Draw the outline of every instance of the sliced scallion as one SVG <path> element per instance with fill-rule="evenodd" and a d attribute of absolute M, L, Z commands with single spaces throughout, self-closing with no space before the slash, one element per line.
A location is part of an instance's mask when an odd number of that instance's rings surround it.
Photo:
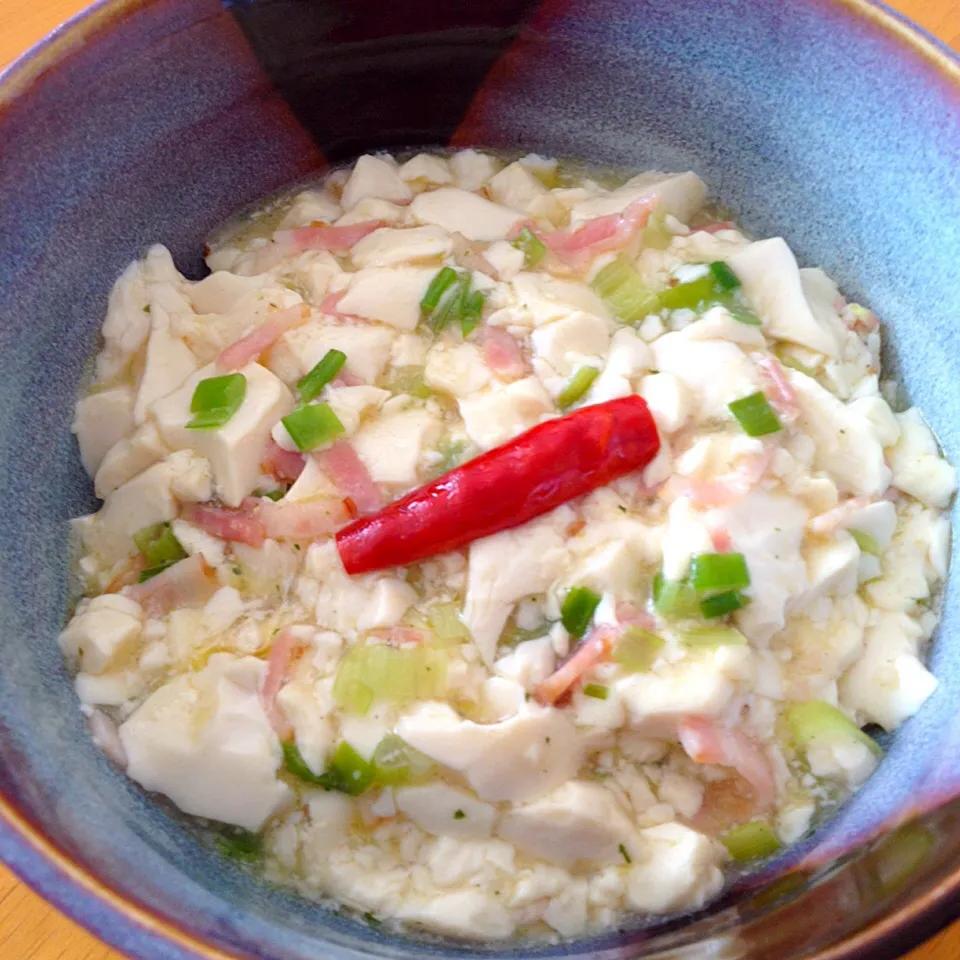
<path fill-rule="evenodd" d="M 588 366 L 581 366 L 565 386 L 557 398 L 557 405 L 562 410 L 566 410 L 572 406 L 587 393 L 600 372 L 596 367 Z"/>
<path fill-rule="evenodd" d="M 412 747 L 396 734 L 391 733 L 384 736 L 375 749 L 371 761 L 373 768 L 374 780 L 377 784 L 385 786 L 398 786 L 422 779 L 431 771 L 433 765 L 430 759 Z"/>
<path fill-rule="evenodd" d="M 609 688 L 603 685 L 594 683 L 589 683 L 583 686 L 583 692 L 585 696 L 595 699 L 603 700 L 607 700 L 609 695 Z"/>
<path fill-rule="evenodd" d="M 569 591 L 564 599 L 561 609 L 561 620 L 566 630 L 573 636 L 579 638 L 583 636 L 591 622 L 602 597 L 586 587 L 575 587 Z"/>
<path fill-rule="evenodd" d="M 729 614 L 744 607 L 749 603 L 749 599 L 739 591 L 731 591 L 703 598 L 700 602 L 700 613 L 706 619 L 715 619 Z"/>
<path fill-rule="evenodd" d="M 876 539 L 871 535 L 863 531 L 852 528 L 847 528 L 847 531 L 853 538 L 862 552 L 871 556 L 880 557 L 881 553 L 881 549 Z"/>
<path fill-rule="evenodd" d="M 480 291 L 475 290 L 468 293 L 462 298 L 460 314 L 460 323 L 462 335 L 466 337 L 474 330 L 479 323 L 482 316 L 482 311 L 485 300 L 484 294 Z"/>
<path fill-rule="evenodd" d="M 837 708 L 823 701 L 814 700 L 794 704 L 787 708 L 784 715 L 793 738 L 799 748 L 806 750 L 820 742 L 833 743 L 844 740 L 863 744 L 878 758 L 883 756 L 881 747 L 869 736 L 860 729 Z"/>
<path fill-rule="evenodd" d="M 640 235 L 641 243 L 643 247 L 661 250 L 668 249 L 673 239 L 673 233 L 666 227 L 666 213 L 661 208 L 652 212 Z"/>
<path fill-rule="evenodd" d="M 425 382 L 424 367 L 413 365 L 398 367 L 385 386 L 394 394 L 405 394 L 420 399 L 428 399 L 432 396 L 432 392 Z"/>
<path fill-rule="evenodd" d="M 512 245 L 524 254 L 524 269 L 531 269 L 537 266 L 546 254 L 546 245 L 527 227 L 523 227 L 519 232 L 516 238 L 512 241 Z"/>
<path fill-rule="evenodd" d="M 763 393 L 759 391 L 729 403 L 728 407 L 746 434 L 751 437 L 760 437 L 774 433 L 782 429 L 782 424 L 778 416 Z"/>
<path fill-rule="evenodd" d="M 434 699 L 446 690 L 447 655 L 441 650 L 427 647 L 397 648 L 381 644 L 355 645 L 342 660 L 333 686 L 333 696 L 336 703 L 351 713 L 365 714 L 375 699 L 397 702 Z"/>
<path fill-rule="evenodd" d="M 296 384 L 301 403 L 306 404 L 317 397 L 326 385 L 332 381 L 342 368 L 346 360 L 346 355 L 341 351 L 333 349 L 327 351 L 323 358 Z"/>
<path fill-rule="evenodd" d="M 653 586 L 654 610 L 663 618 L 673 620 L 695 616 L 697 612 L 697 597 L 692 585 L 687 578 L 680 580 L 666 580 L 661 574 L 657 574 L 654 579 Z"/>
<path fill-rule="evenodd" d="M 452 286 L 458 282 L 458 274 L 453 268 L 445 266 L 435 275 L 421 301 L 420 306 L 424 314 L 428 316 L 437 308 L 444 293 Z"/>
<path fill-rule="evenodd" d="M 713 275 L 709 271 L 697 279 L 668 288 L 659 294 L 659 299 L 661 307 L 671 310 L 684 309 L 694 309 L 701 303 L 715 299 L 716 289 Z"/>
<path fill-rule="evenodd" d="M 218 849 L 223 855 L 242 862 L 252 863 L 260 860 L 263 854 L 263 839 L 262 835 L 234 827 L 222 829 L 215 842 Z"/>
<path fill-rule="evenodd" d="M 346 741 L 342 741 L 334 752 L 327 770 L 322 776 L 324 782 L 319 784 L 329 790 L 335 790 L 353 796 L 361 795 L 374 781 L 374 767 L 366 760 Z"/>
<path fill-rule="evenodd" d="M 762 327 L 762 320 L 752 311 L 731 299 L 724 304 L 734 320 L 749 326 Z"/>
<path fill-rule="evenodd" d="M 770 825 L 763 821 L 752 821 L 727 831 L 720 839 L 734 860 L 739 861 L 748 861 L 769 857 L 780 849 L 781 843 L 776 833 Z"/>
<path fill-rule="evenodd" d="M 591 287 L 598 296 L 605 301 L 615 315 L 626 323 L 637 323 L 644 319 L 648 314 L 657 312 L 660 308 L 660 301 L 657 295 L 645 285 L 636 271 L 625 258 L 621 257 L 606 266 L 598 272 L 591 283 Z"/>
<path fill-rule="evenodd" d="M 170 523 L 158 523 L 140 529 L 133 536 L 134 542 L 144 559 L 147 567 L 139 576 L 139 582 L 145 582 L 175 563 L 186 558 L 187 554 L 173 532 Z"/>
<path fill-rule="evenodd" d="M 751 580 L 745 558 L 742 553 L 705 553 L 694 556 L 691 562 L 690 576 L 691 584 L 699 597 L 710 596 L 749 587 Z"/>
<path fill-rule="evenodd" d="M 709 264 L 710 271 L 717 286 L 723 290 L 728 291 L 733 290 L 741 286 L 741 282 L 734 271 L 730 268 L 728 264 L 722 261 L 716 261 Z"/>
<path fill-rule="evenodd" d="M 190 411 L 194 416 L 186 425 L 188 429 L 199 430 L 210 430 L 218 428 L 227 423 L 240 408 L 245 398 L 247 383 L 245 376 L 239 372 L 201 380 L 197 385 L 191 400 Z"/>
<path fill-rule="evenodd" d="M 612 660 L 628 671 L 637 673 L 649 671 L 664 645 L 664 639 L 637 626 L 629 626 L 621 634 L 612 653 Z"/>
<path fill-rule="evenodd" d="M 345 428 L 329 404 L 322 403 L 299 407 L 290 414 L 282 418 L 283 425 L 300 451 L 310 451 L 334 440 L 345 432 Z"/>
<path fill-rule="evenodd" d="M 433 606 L 428 610 L 427 619 L 433 635 L 433 646 L 442 649 L 471 641 L 471 634 L 460 618 L 458 605 L 453 602 L 444 602 Z"/>
<path fill-rule="evenodd" d="M 743 646 L 747 644 L 745 636 L 738 630 L 729 626 L 704 626 L 702 627 L 691 627 L 677 631 L 679 640 L 686 646 L 696 648 L 713 648 L 723 646 Z"/>

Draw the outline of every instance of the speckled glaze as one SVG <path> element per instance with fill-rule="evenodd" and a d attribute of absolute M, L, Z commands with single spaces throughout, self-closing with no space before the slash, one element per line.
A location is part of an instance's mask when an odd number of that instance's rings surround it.
<path fill-rule="evenodd" d="M 91 508 L 91 497 L 68 429 L 72 404 L 114 276 L 151 241 L 164 242 L 187 274 L 199 275 L 204 236 L 232 210 L 365 147 L 450 142 L 528 149 L 644 168 L 696 168 L 757 234 L 783 233 L 802 261 L 823 266 L 850 295 L 868 300 L 888 324 L 890 357 L 956 463 L 960 456 L 960 66 L 953 56 L 882 7 L 858 0 L 542 0 L 456 0 L 235 0 L 104 0 L 0 77 L 0 603 L 0 857 L 58 906 L 132 957 L 159 960 L 468 956 L 647 957 L 663 960 L 882 960 L 895 956 L 960 911 L 960 674 L 956 561 L 932 658 L 940 690 L 890 743 L 887 762 L 842 814 L 787 860 L 733 886 L 722 901 L 700 915 L 559 946 L 476 948 L 391 937 L 260 882 L 198 842 L 197 828 L 141 794 L 98 754 L 88 739 L 55 641 L 67 602 L 67 519 Z"/>

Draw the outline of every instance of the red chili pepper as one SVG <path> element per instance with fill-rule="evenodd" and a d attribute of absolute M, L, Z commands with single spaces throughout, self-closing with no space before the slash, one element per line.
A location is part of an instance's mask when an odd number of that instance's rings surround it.
<path fill-rule="evenodd" d="M 337 533 L 337 546 L 346 572 L 356 574 L 407 564 L 458 548 L 475 540 L 517 526 L 648 464 L 659 451 L 659 436 L 645 401 L 635 395 L 591 406 L 540 425 L 410 493 L 375 514 L 356 520 Z"/>

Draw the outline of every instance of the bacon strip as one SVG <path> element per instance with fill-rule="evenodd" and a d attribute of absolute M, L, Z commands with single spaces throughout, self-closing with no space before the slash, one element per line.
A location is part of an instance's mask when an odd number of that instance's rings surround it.
<path fill-rule="evenodd" d="M 563 664 L 535 688 L 534 697 L 545 706 L 554 704 L 574 685 L 610 654 L 618 636 L 617 630 L 607 626 L 600 626 L 593 629 L 588 636 L 581 641 Z"/>
<path fill-rule="evenodd" d="M 813 533 L 820 535 L 825 535 L 831 533 L 843 524 L 853 514 L 867 506 L 872 502 L 870 498 L 863 496 L 856 496 L 848 499 L 810 520 L 807 525 L 808 529 Z"/>
<path fill-rule="evenodd" d="M 226 347 L 218 356 L 216 362 L 218 368 L 225 372 L 240 369 L 256 359 L 286 333 L 304 324 L 309 318 L 310 312 L 306 304 L 299 304 L 293 307 L 273 313 L 260 327 Z"/>
<path fill-rule="evenodd" d="M 620 250 L 627 246 L 647 222 L 656 205 L 656 198 L 642 198 L 633 202 L 621 213 L 593 218 L 576 227 L 569 228 L 540 236 L 543 243 L 561 259 L 571 263 L 581 263 L 601 252 Z"/>
<path fill-rule="evenodd" d="M 343 496 L 351 500 L 361 515 L 377 512 L 384 503 L 379 489 L 353 447 L 346 441 L 340 440 L 322 451 L 313 454 L 321 467 Z"/>
<path fill-rule="evenodd" d="M 243 543 L 255 548 L 261 547 L 266 537 L 264 526 L 254 513 L 245 507 L 231 508 L 208 504 L 184 504 L 181 515 L 184 519 L 198 526 L 211 535 L 227 541 Z"/>
<path fill-rule="evenodd" d="M 263 708 L 271 724 L 281 741 L 287 741 L 293 738 L 294 734 L 293 728 L 277 701 L 278 694 L 287 681 L 291 668 L 294 664 L 298 641 L 292 629 L 288 627 L 282 630 L 275 638 L 267 660 L 267 672 L 260 693 L 260 697 Z"/>
<path fill-rule="evenodd" d="M 258 517 L 266 536 L 272 539 L 296 542 L 305 542 L 330 536 L 351 517 L 342 500 L 325 498 L 287 503 L 282 501 L 274 503 L 268 499 L 259 500 Z"/>
<path fill-rule="evenodd" d="M 760 369 L 766 396 L 771 405 L 784 423 L 790 424 L 796 421 L 800 414 L 800 409 L 796 393 L 784 368 L 776 358 L 768 353 L 755 358 L 755 362 Z"/>
<path fill-rule="evenodd" d="M 526 366 L 519 345 L 514 337 L 503 329 L 487 325 L 481 329 L 478 340 L 482 348 L 484 361 L 490 370 L 502 379 L 513 380 L 521 378 L 526 373 Z"/>
<path fill-rule="evenodd" d="M 148 580 L 128 588 L 126 595 L 139 603 L 149 617 L 160 617 L 177 607 L 195 607 L 204 605 L 218 589 L 214 569 L 207 564 L 201 555 L 197 554 L 180 561 Z"/>
<path fill-rule="evenodd" d="M 302 453 L 285 450 L 271 438 L 267 442 L 261 458 L 261 468 L 277 480 L 283 482 L 294 482 L 299 477 L 305 466 L 305 459 Z"/>
<path fill-rule="evenodd" d="M 274 236 L 275 241 L 281 246 L 285 253 L 295 254 L 311 250 L 324 250 L 339 254 L 346 254 L 359 241 L 376 230 L 386 225 L 383 220 L 371 220 L 345 226 L 313 225 L 278 231 Z"/>

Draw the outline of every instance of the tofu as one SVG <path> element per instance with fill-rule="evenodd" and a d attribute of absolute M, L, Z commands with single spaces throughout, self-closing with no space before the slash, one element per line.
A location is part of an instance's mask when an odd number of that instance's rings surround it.
<path fill-rule="evenodd" d="M 956 469 L 940 456 L 935 437 L 917 408 L 912 408 L 896 416 L 900 426 L 900 437 L 890 454 L 890 463 L 895 486 L 928 506 L 942 509 L 947 506 L 957 486 Z"/>
<path fill-rule="evenodd" d="M 459 409 L 467 433 L 472 442 L 482 450 L 487 450 L 502 444 L 534 426 L 554 411 L 554 404 L 539 379 L 532 376 L 506 385 L 500 386 L 459 399 Z"/>
<path fill-rule="evenodd" d="M 842 533 L 829 542 L 809 547 L 804 552 L 807 570 L 808 585 L 804 591 L 790 606 L 795 610 L 809 609 L 812 604 L 825 597 L 846 596 L 855 593 L 858 588 L 861 552 L 857 544 L 850 535 Z"/>
<path fill-rule="evenodd" d="M 727 340 L 746 347 L 766 348 L 767 344 L 763 334 L 759 328 L 736 320 L 725 307 L 717 306 L 704 313 L 701 319 L 695 321 L 686 329 L 685 334 L 690 340 Z"/>
<path fill-rule="evenodd" d="M 553 322 L 539 327 L 533 331 L 530 338 L 536 357 L 545 362 L 560 376 L 568 376 L 585 363 L 592 361 L 592 366 L 601 367 L 610 347 L 612 324 L 600 316 L 577 311 Z M 644 343 L 638 341 L 645 351 L 650 352 Z"/>
<path fill-rule="evenodd" d="M 78 663 L 81 671 L 88 674 L 101 674 L 116 667 L 117 663 L 133 653 L 141 634 L 143 613 L 138 603 L 120 594 L 104 594 L 91 599 L 60 634 L 59 643 L 64 655 Z"/>
<path fill-rule="evenodd" d="M 521 685 L 529 693 L 555 670 L 556 656 L 550 636 L 544 636 L 539 638 L 520 642 L 511 652 L 496 660 L 493 669 L 497 675 Z"/>
<path fill-rule="evenodd" d="M 507 281 L 512 279 L 523 270 L 525 259 L 525 253 L 506 240 L 499 240 L 490 244 L 484 254 L 485 258 L 495 270 L 500 280 Z"/>
<path fill-rule="evenodd" d="M 394 798 L 397 808 L 409 819 L 426 832 L 438 836 L 449 836 L 475 840 L 490 839 L 497 814 L 496 806 L 478 800 L 468 792 L 458 789 L 440 781 L 398 788 L 394 792 Z"/>
<path fill-rule="evenodd" d="M 388 267 L 403 263 L 441 259 L 451 254 L 453 246 L 452 237 L 442 229 L 430 226 L 401 229 L 384 227 L 366 236 L 353 246 L 350 252 L 351 259 L 358 268 Z"/>
<path fill-rule="evenodd" d="M 365 268 L 351 275 L 349 287 L 336 308 L 343 314 L 356 315 L 368 320 L 379 321 L 402 331 L 414 331 L 420 322 L 420 303 L 437 271 L 436 267 L 401 266 L 390 268 Z"/>
<path fill-rule="evenodd" d="M 520 213 L 465 190 L 451 187 L 442 187 L 436 190 L 419 194 L 410 205 L 410 211 L 413 217 L 421 223 L 437 226 L 451 233 L 458 232 L 470 241 L 492 241 L 505 239 L 513 227 L 523 217 Z"/>
<path fill-rule="evenodd" d="M 407 610 L 416 604 L 418 599 L 416 591 L 406 581 L 393 577 L 385 577 L 376 581 L 371 591 L 369 600 L 357 621 L 357 630 L 364 631 L 395 626 L 399 624 Z"/>
<path fill-rule="evenodd" d="M 482 725 L 460 718 L 447 704 L 427 703 L 401 718 L 396 725 L 396 733 L 410 745 L 438 762 L 462 774 L 479 797 L 488 802 L 520 802 L 545 794 L 575 776 L 582 760 L 582 750 L 574 727 L 561 711 L 529 703 L 515 716 L 496 723 Z"/>
<path fill-rule="evenodd" d="M 719 893 L 723 885 L 723 874 L 720 868 L 727 858 L 722 846 L 706 836 L 678 823 L 666 823 L 639 831 L 643 852 L 639 861 L 634 863 L 627 875 L 627 901 L 632 909 L 656 913 L 698 909 Z"/>
<path fill-rule="evenodd" d="M 842 529 L 857 531 L 866 534 L 873 539 L 881 550 L 885 549 L 891 542 L 898 522 L 895 504 L 887 500 L 881 500 L 869 504 L 849 514 L 840 524 Z"/>
<path fill-rule="evenodd" d="M 301 192 L 294 198 L 280 224 L 281 228 L 286 229 L 302 226 L 307 226 L 315 223 L 332 224 L 342 215 L 343 210 L 335 198 L 326 189 L 318 188 L 311 188 Z"/>
<path fill-rule="evenodd" d="M 131 432 L 134 428 L 133 411 L 135 398 L 133 390 L 126 386 L 118 386 L 88 395 L 77 402 L 72 429 L 77 438 L 82 465 L 91 477 L 95 475 L 108 451 Z"/>
<path fill-rule="evenodd" d="M 336 495 L 336 489 L 314 457 L 306 456 L 304 469 L 284 496 L 284 502 L 294 502 L 307 501 L 319 497 L 332 496 Z"/>
<path fill-rule="evenodd" d="M 299 367 L 299 376 L 304 376 L 332 349 L 341 350 L 347 357 L 346 368 L 368 383 L 373 383 L 380 377 L 387 365 L 396 335 L 395 331 L 387 327 L 371 325 L 336 325 L 311 323 L 285 334 L 285 340 Z"/>
<path fill-rule="evenodd" d="M 689 389 L 683 381 L 673 373 L 659 372 L 644 377 L 640 389 L 640 395 L 646 402 L 660 432 L 667 434 L 675 433 L 686 425 L 690 417 L 692 404 Z"/>
<path fill-rule="evenodd" d="M 152 413 L 164 442 L 174 450 L 190 449 L 207 458 L 213 469 L 216 493 L 226 506 L 238 507 L 260 484 L 260 460 L 265 445 L 276 422 L 294 408 L 293 398 L 284 384 L 268 370 L 256 363 L 251 363 L 239 371 L 247 380 L 246 394 L 242 405 L 226 424 L 216 430 L 202 431 L 188 429 L 187 425 L 193 417 L 190 406 L 195 388 L 202 379 L 219 375 L 216 367 L 211 365 L 199 371 L 173 394 L 154 404 Z"/>
<path fill-rule="evenodd" d="M 155 303 L 152 314 L 152 328 L 147 345 L 143 371 L 140 378 L 134 408 L 134 423 L 141 424 L 145 421 L 148 408 L 153 402 L 170 394 L 182 385 L 199 368 L 196 359 L 185 343 L 171 332 L 169 316 Z"/>
<path fill-rule="evenodd" d="M 223 654 L 213 656 L 203 671 L 180 676 L 155 691 L 118 729 L 128 760 L 127 775 L 146 789 L 165 794 L 184 812 L 256 831 L 291 797 L 290 789 L 276 777 L 282 761 L 281 747 L 260 702 L 259 689 L 267 670 L 266 662 L 250 657 L 235 659 Z"/>
<path fill-rule="evenodd" d="M 430 185 L 444 185 L 454 183 L 454 177 L 447 160 L 444 158 L 429 154 L 421 153 L 401 165 L 398 172 L 401 179 L 408 183 L 418 181 Z"/>
<path fill-rule="evenodd" d="M 541 273 L 520 272 L 512 281 L 513 291 L 518 304 L 517 308 L 509 311 L 509 324 L 522 324 L 532 327 L 537 327 L 566 318 L 570 314 L 578 311 L 611 320 L 610 312 L 602 300 L 584 283 L 551 277 Z M 492 324 L 496 317 L 496 313 L 490 320 Z"/>
<path fill-rule="evenodd" d="M 469 547 L 466 597 L 462 617 L 484 662 L 489 666 L 493 665 L 500 636 L 516 602 L 526 597 L 542 593 L 562 574 L 567 558 L 565 531 L 573 516 L 569 508 L 564 507 L 516 528 L 474 541 Z"/>
<path fill-rule="evenodd" d="M 562 205 L 530 170 L 520 162 L 514 162 L 503 168 L 490 180 L 487 189 L 492 200 L 529 217 L 543 217 L 549 220 L 557 221 L 564 213 Z"/>
<path fill-rule="evenodd" d="M 249 305 L 249 301 L 255 297 L 270 281 L 263 275 L 245 277 L 226 271 L 215 271 L 203 279 L 191 285 L 189 291 L 189 298 L 197 314 L 212 314 L 219 315 L 228 314 Z"/>
<path fill-rule="evenodd" d="M 731 256 L 728 262 L 741 281 L 743 294 L 764 321 L 764 332 L 769 336 L 801 345 L 834 359 L 840 356 L 843 332 L 839 319 L 822 310 L 815 314 L 805 296 L 800 272 L 793 254 L 783 238 L 777 237 L 754 242 Z M 813 282 L 808 275 L 808 287 Z"/>
<path fill-rule="evenodd" d="M 499 161 L 493 156 L 470 149 L 456 152 L 449 160 L 450 167 L 459 188 L 465 191 L 476 191 L 488 183 L 497 172 L 500 167 Z"/>
<path fill-rule="evenodd" d="M 316 684 L 304 679 L 298 679 L 283 685 L 277 695 L 277 703 L 293 729 L 296 745 L 303 759 L 312 772 L 318 775 L 325 771 L 336 744 L 334 725 L 328 715 L 330 706 L 319 697 Z"/>
<path fill-rule="evenodd" d="M 378 220 L 392 226 L 400 227 L 408 225 L 408 207 L 385 200 L 376 198 L 365 198 L 357 202 L 355 206 L 336 221 L 335 226 L 346 226 Z"/>
<path fill-rule="evenodd" d="M 417 468 L 421 455 L 438 441 L 443 429 L 441 421 L 423 409 L 411 409 L 399 412 L 385 414 L 361 427 L 352 439 L 352 445 L 376 483 L 393 484 L 412 486 L 417 482 Z"/>
<path fill-rule="evenodd" d="M 706 197 L 706 187 L 702 180 L 692 172 L 667 174 L 654 172 L 638 174 L 616 189 L 593 198 L 585 199 L 575 203 L 571 211 L 571 220 L 575 224 L 598 217 L 623 212 L 631 203 L 644 198 L 657 199 L 657 209 L 686 223 L 703 204 Z"/>
<path fill-rule="evenodd" d="M 467 887 L 454 892 L 435 894 L 428 897 L 405 897 L 398 901 L 396 915 L 398 919 L 416 924 L 420 924 L 437 933 L 460 937 L 472 937 L 483 940 L 504 940 L 514 933 L 515 921 L 509 910 L 494 896 L 476 887 Z"/>
<path fill-rule="evenodd" d="M 484 361 L 480 350 L 473 343 L 450 343 L 439 342 L 430 348 L 427 354 L 424 372 L 424 379 L 427 386 L 434 390 L 446 393 L 458 398 L 471 396 L 489 385 L 492 380 L 490 369 Z"/>
<path fill-rule="evenodd" d="M 347 435 L 353 435 L 360 429 L 362 418 L 370 412 L 378 411 L 391 396 L 390 392 L 373 386 L 357 385 L 358 386 L 328 387 L 324 398 L 344 426 Z"/>
<path fill-rule="evenodd" d="M 703 552 L 713 552 L 713 543 L 710 531 L 701 513 L 694 508 L 689 498 L 679 497 L 670 506 L 667 517 L 667 525 L 661 541 L 663 576 L 669 580 L 679 580 L 687 575 L 692 557 Z"/>
<path fill-rule="evenodd" d="M 413 195 L 409 185 L 402 180 L 395 165 L 377 156 L 365 155 L 358 158 L 345 184 L 340 198 L 343 209 L 348 212 L 366 197 L 401 203 L 409 202 Z"/>
<path fill-rule="evenodd" d="M 899 421 L 887 402 L 881 396 L 864 396 L 852 400 L 849 405 L 851 410 L 864 417 L 870 424 L 878 440 L 884 448 L 895 445 L 900 437 L 901 430 Z"/>
<path fill-rule="evenodd" d="M 891 474 L 884 461 L 884 451 L 869 422 L 854 408 L 843 403 L 813 379 L 793 369 L 786 371 L 796 394 L 800 413 L 797 425 L 815 441 L 814 467 L 830 475 L 841 491 L 864 496 L 880 496 L 890 484 Z"/>
<path fill-rule="evenodd" d="M 131 435 L 120 440 L 108 451 L 96 473 L 94 487 L 97 496 L 104 499 L 120 486 L 165 457 L 170 452 L 162 440 L 156 427 L 153 423 L 148 422 L 143 424 Z"/>
<path fill-rule="evenodd" d="M 635 848 L 635 831 L 627 813 L 609 790 L 598 784 L 572 780 L 547 795 L 527 804 L 512 808 L 504 814 L 497 829 L 498 835 L 529 855 L 570 869 L 578 865 L 622 864 L 624 860 L 621 850 Z"/>

